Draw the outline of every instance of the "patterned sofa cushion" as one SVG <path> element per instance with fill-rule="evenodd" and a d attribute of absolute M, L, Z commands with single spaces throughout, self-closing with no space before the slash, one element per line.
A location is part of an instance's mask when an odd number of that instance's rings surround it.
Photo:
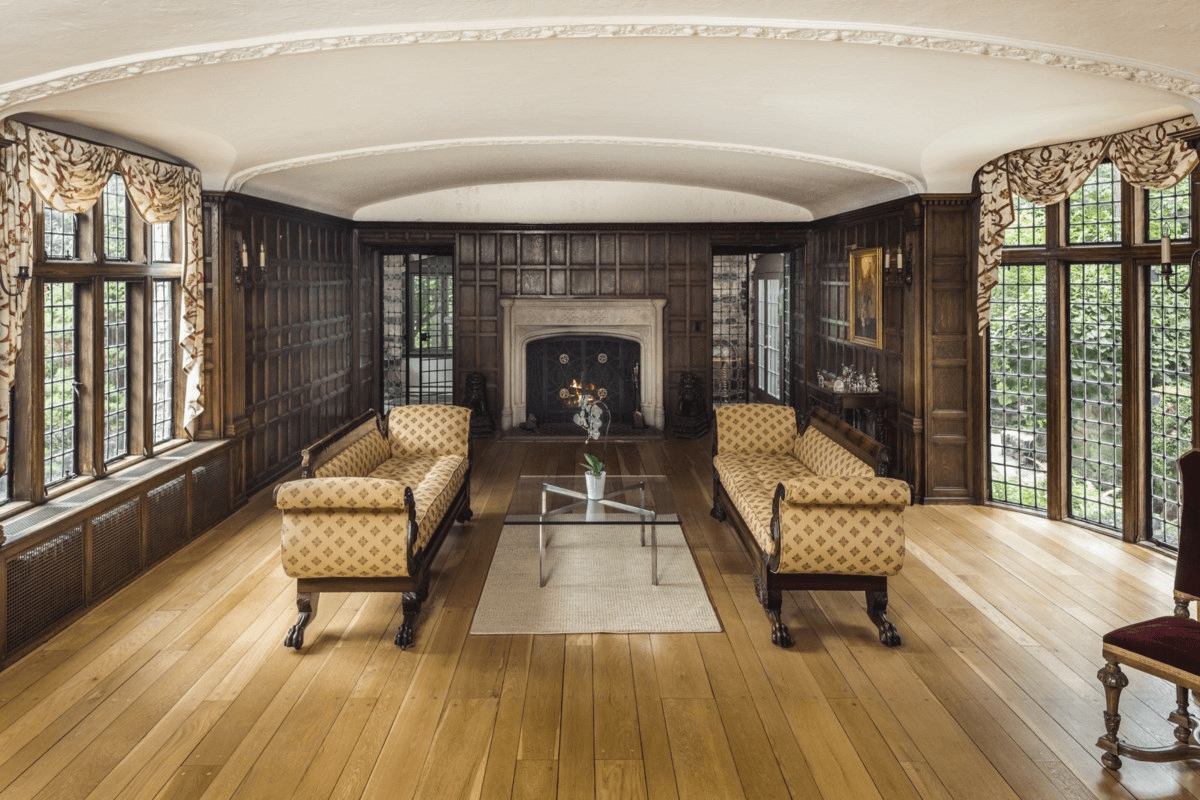
<path fill-rule="evenodd" d="M 789 533 L 781 540 L 779 572 L 889 576 L 897 574 L 902 567 L 905 553 L 902 520 L 903 506 L 851 505 L 796 505 L 785 503 L 781 505 L 781 528 Z"/>
<path fill-rule="evenodd" d="M 791 454 L 797 431 L 795 412 L 788 406 L 755 403 L 724 406 L 715 409 L 719 452 L 786 456 Z"/>
<path fill-rule="evenodd" d="M 813 474 L 824 476 L 871 476 L 875 473 L 871 466 L 815 428 L 810 426 L 795 441 L 793 455 L 810 469 Z"/>
<path fill-rule="evenodd" d="M 714 459 L 714 466 L 722 483 L 739 513 L 762 550 L 767 553 L 773 553 L 774 547 L 770 531 L 774 493 L 780 480 L 802 478 L 812 474 L 802 464 L 790 456 L 783 455 L 775 456 L 734 453 L 720 453 Z"/>
<path fill-rule="evenodd" d="M 412 486 L 418 533 L 416 553 L 423 549 L 463 483 L 469 462 L 461 456 L 444 456 L 439 458 L 417 459 L 406 464 L 392 458 L 377 471 L 403 476 L 408 469 L 411 483 L 385 477 L 311 479 L 287 482 L 276 488 L 276 506 L 284 510 L 281 537 L 282 558 L 286 575 L 293 577 L 398 577 L 407 575 L 407 510 L 403 500 L 405 485 Z"/>
<path fill-rule="evenodd" d="M 469 439 L 471 410 L 465 407 L 446 405 L 416 405 L 395 407 L 388 415 L 388 439 L 393 457 L 403 459 L 424 456 L 457 455 L 465 458 L 469 456 Z"/>
<path fill-rule="evenodd" d="M 313 473 L 315 477 L 354 476 L 367 476 L 379 465 L 391 457 L 391 449 L 388 442 L 373 421 L 368 428 L 360 433 L 349 445 L 317 467 Z"/>

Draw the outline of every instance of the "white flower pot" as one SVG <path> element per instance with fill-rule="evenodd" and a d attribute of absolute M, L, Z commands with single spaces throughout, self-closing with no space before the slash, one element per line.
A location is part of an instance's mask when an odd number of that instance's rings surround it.
<path fill-rule="evenodd" d="M 586 492 L 588 500 L 599 500 L 604 498 L 605 492 L 605 486 L 606 472 L 602 472 L 599 476 L 594 476 L 590 471 L 584 474 L 586 486 Z"/>

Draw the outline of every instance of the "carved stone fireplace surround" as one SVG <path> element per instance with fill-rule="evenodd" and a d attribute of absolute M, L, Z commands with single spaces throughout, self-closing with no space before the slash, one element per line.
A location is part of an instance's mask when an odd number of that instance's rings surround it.
<path fill-rule="evenodd" d="M 553 336 L 596 333 L 638 341 L 641 348 L 641 407 L 646 424 L 661 431 L 665 422 L 663 399 L 664 366 L 663 311 L 667 300 L 659 298 L 638 299 L 622 298 L 502 298 L 500 302 L 503 310 L 502 375 L 502 393 L 501 428 L 507 430 L 526 419 L 526 345 L 532 341 Z"/>

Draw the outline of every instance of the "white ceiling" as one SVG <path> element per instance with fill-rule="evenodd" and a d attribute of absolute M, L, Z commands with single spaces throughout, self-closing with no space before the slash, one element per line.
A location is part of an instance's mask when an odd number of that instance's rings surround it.
<path fill-rule="evenodd" d="M 907 0 L 728 0 L 612 0 L 592 2 L 453 0 L 245 2 L 241 0 L 124 0 L 120 3 L 0 0 L 0 117 L 13 115 L 98 138 L 126 139 L 201 168 L 206 190 L 234 190 L 360 220 L 426 220 L 503 222 L 760 221 L 808 220 L 920 192 L 965 192 L 982 163 L 1013 149 L 1110 133 L 1200 110 L 1200 11 L 1193 0 L 1162 0 L 1153 4 L 1096 0 Z"/>

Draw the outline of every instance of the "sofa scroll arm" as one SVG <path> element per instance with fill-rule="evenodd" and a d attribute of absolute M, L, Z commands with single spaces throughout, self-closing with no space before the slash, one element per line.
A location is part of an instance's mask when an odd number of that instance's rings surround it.
<path fill-rule="evenodd" d="M 770 572 L 777 573 L 779 570 L 782 546 L 781 508 L 786 492 L 784 484 L 778 482 L 773 496 L 770 528 L 772 543 L 772 552 L 763 554 L 765 565 Z"/>

